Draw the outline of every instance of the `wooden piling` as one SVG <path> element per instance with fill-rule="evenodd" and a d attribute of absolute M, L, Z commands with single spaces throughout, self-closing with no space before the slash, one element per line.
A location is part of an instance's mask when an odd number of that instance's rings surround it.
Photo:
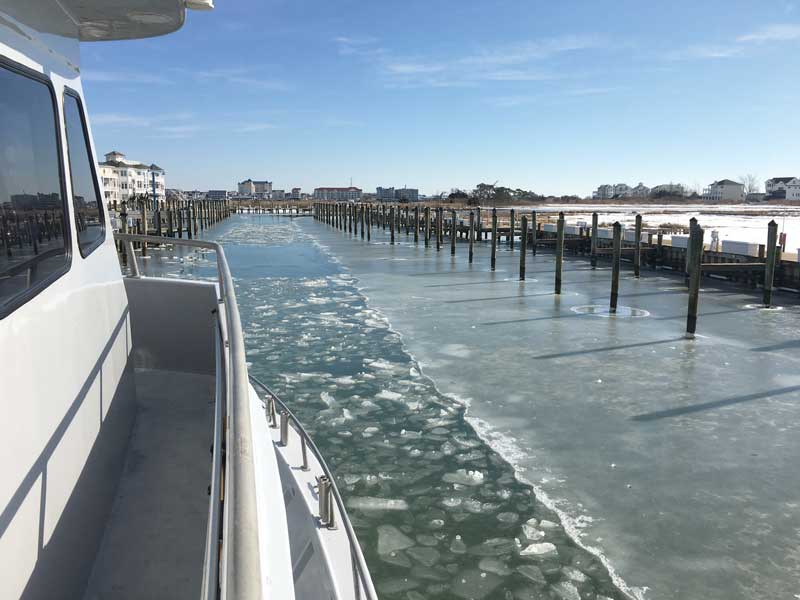
<path fill-rule="evenodd" d="M 766 253 L 766 261 L 764 274 L 763 297 L 763 302 L 766 307 L 771 307 L 775 271 L 779 249 L 777 237 L 778 235 L 778 224 L 772 219 L 768 225 L 768 233 Z"/>
<path fill-rule="evenodd" d="M 528 223 L 527 218 L 524 214 L 521 219 L 521 232 L 520 255 L 519 276 L 520 280 L 525 280 L 526 260 L 527 229 Z"/>
<path fill-rule="evenodd" d="M 444 241 L 444 228 L 445 224 L 444 209 L 443 207 L 439 207 L 439 228 L 438 226 L 437 231 L 439 238 L 439 246 L 443 245 Z"/>
<path fill-rule="evenodd" d="M 590 247 L 590 263 L 592 268 L 596 268 L 597 264 L 597 256 L 598 226 L 598 213 L 593 211 L 592 218 L 591 234 Z"/>
<path fill-rule="evenodd" d="M 457 220 L 456 210 L 451 210 L 451 221 L 450 228 L 451 226 L 450 238 L 450 242 L 451 256 L 455 256 L 456 246 Z"/>
<path fill-rule="evenodd" d="M 561 294 L 562 286 L 563 262 L 564 238 L 565 221 L 563 211 L 559 216 L 557 223 L 557 229 L 555 255 L 555 294 Z"/>
<path fill-rule="evenodd" d="M 686 334 L 686 338 L 693 338 L 696 332 L 697 316 L 699 300 L 699 294 L 702 258 L 703 254 L 703 229 L 696 224 L 690 231 L 689 242 L 687 246 L 687 254 L 691 250 L 692 261 L 689 265 L 689 293 L 687 317 Z"/>
<path fill-rule="evenodd" d="M 493 208 L 492 213 L 492 226 L 491 233 L 492 237 L 491 244 L 491 269 L 493 272 L 496 268 L 497 235 L 497 213 L 496 208 Z"/>
<path fill-rule="evenodd" d="M 531 232 L 532 240 L 531 244 L 532 250 L 532 254 L 535 256 L 537 252 L 537 242 L 538 232 L 537 215 L 536 211 L 531 211 Z"/>
<path fill-rule="evenodd" d="M 685 257 L 685 262 L 684 271 L 686 284 L 688 285 L 689 281 L 689 267 L 693 259 L 692 254 L 693 249 L 689 243 L 687 246 Z M 690 239 L 691 241 L 691 233 L 698 225 L 697 219 L 693 216 L 690 220 L 690 228 L 689 226 Z"/>
<path fill-rule="evenodd" d="M 394 245 L 395 239 L 395 207 L 391 205 L 390 210 L 389 218 L 390 222 L 390 243 Z"/>
<path fill-rule="evenodd" d="M 619 283 L 620 269 L 622 228 L 620 222 L 615 222 L 613 226 L 613 245 L 612 268 L 612 279 L 610 305 L 610 313 L 616 313 L 618 300 Z"/>
<path fill-rule="evenodd" d="M 508 240 L 507 240 L 510 247 L 513 251 L 514 245 L 515 221 L 515 210 L 511 208 L 510 213 L 510 224 Z"/>
<path fill-rule="evenodd" d="M 474 211 L 470 211 L 469 218 L 469 261 L 470 265 L 473 261 L 474 251 L 474 240 L 473 231 L 475 223 L 475 216 Z"/>
<path fill-rule="evenodd" d="M 419 206 L 414 206 L 414 242 L 417 243 L 419 242 L 419 233 L 420 229 L 419 224 Z"/>
<path fill-rule="evenodd" d="M 641 257 L 641 245 L 642 223 L 642 216 L 637 213 L 635 220 L 635 230 L 634 263 L 634 275 L 637 279 L 640 277 Z"/>
<path fill-rule="evenodd" d="M 442 239 L 442 210 L 440 207 L 436 209 L 436 248 L 438 252 L 441 249 Z"/>
<path fill-rule="evenodd" d="M 424 236 L 425 246 L 429 248 L 430 242 L 430 207 L 426 206 L 424 210 Z"/>

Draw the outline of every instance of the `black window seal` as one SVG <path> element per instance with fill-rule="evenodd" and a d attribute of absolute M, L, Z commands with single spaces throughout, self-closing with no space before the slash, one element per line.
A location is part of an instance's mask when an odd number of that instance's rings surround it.
<path fill-rule="evenodd" d="M 93 184 L 98 202 L 98 210 L 103 232 L 102 236 L 84 249 L 80 242 L 80 235 L 77 234 L 76 245 L 84 260 L 107 240 L 106 214 L 103 195 L 100 190 L 96 164 L 88 129 L 86 114 L 81 96 L 77 91 L 65 85 L 62 96 L 65 139 L 68 151 L 67 155 L 70 171 L 70 179 L 72 178 L 71 163 L 69 152 L 69 140 L 67 134 L 66 97 L 70 96 L 76 100 L 78 107 L 85 144 L 89 154 L 88 158 L 91 170 Z M 74 201 L 74 189 L 70 189 L 73 210 L 75 210 Z M 75 224 L 77 233 L 77 210 L 72 220 Z"/>
<path fill-rule="evenodd" d="M 0 303 L 0 320 L 5 318 L 35 297 L 64 275 L 70 271 L 72 263 L 72 242 L 71 229 L 69 221 L 69 205 L 66 192 L 66 184 L 64 168 L 63 141 L 61 133 L 61 122 L 55 89 L 52 80 L 40 72 L 0 55 L 0 68 L 1 68 L 44 84 L 50 93 L 53 110 L 54 127 L 57 150 L 59 174 L 64 220 L 64 244 L 65 258 L 63 266 L 21 293 L 16 295 L 4 303 Z"/>

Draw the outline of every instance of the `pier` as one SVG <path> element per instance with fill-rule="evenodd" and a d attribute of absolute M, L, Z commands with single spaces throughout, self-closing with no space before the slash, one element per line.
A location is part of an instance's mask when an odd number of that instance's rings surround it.
<path fill-rule="evenodd" d="M 112 222 L 114 229 L 122 233 L 131 233 L 169 238 L 178 238 L 195 239 L 206 230 L 211 228 L 235 214 L 235 209 L 228 200 L 213 201 L 209 200 L 198 201 L 170 200 L 159 201 L 155 210 L 151 200 L 139 198 L 130 201 L 114 202 L 108 204 L 107 209 L 112 216 Z M 118 252 L 123 265 L 127 265 L 127 250 L 124 244 L 117 242 Z M 143 256 L 147 256 L 147 243 L 133 242 L 133 248 L 141 250 Z"/>

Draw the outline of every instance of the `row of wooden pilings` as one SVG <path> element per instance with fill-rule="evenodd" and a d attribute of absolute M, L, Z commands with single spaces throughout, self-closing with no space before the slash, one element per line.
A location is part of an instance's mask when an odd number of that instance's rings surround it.
<path fill-rule="evenodd" d="M 224 220 L 235 212 L 228 200 L 213 201 L 209 200 L 199 201 L 168 200 L 159 202 L 156 209 L 152 209 L 152 201 L 145 199 L 137 199 L 130 202 L 122 201 L 118 206 L 116 202 L 109 205 L 109 210 L 117 211 L 119 218 L 119 232 L 124 233 L 133 233 L 171 238 L 183 238 L 184 233 L 188 239 L 197 238 L 198 234 Z M 119 243 L 117 251 L 121 254 L 123 265 L 127 265 L 127 257 L 125 251 L 125 244 Z M 128 223 L 129 209 L 137 210 L 139 216 L 132 225 Z M 147 243 L 134 243 L 134 247 L 142 250 L 142 255 L 147 256 Z"/>
<path fill-rule="evenodd" d="M 487 237 L 491 245 L 490 270 L 496 269 L 497 248 L 504 233 L 506 243 L 513 251 L 517 230 L 520 234 L 519 280 L 525 280 L 527 251 L 536 256 L 538 246 L 553 247 L 555 258 L 554 293 L 560 295 L 562 291 L 566 222 L 563 213 L 559 213 L 553 238 L 543 233 L 535 210 L 520 217 L 520 229 L 516 229 L 515 210 L 511 210 L 509 228 L 499 229 L 496 209 L 492 209 L 490 230 L 484 229 L 480 217 L 480 209 L 469 210 L 469 226 L 459 225 L 456 209 L 449 209 L 449 220 L 443 207 L 394 206 L 340 202 L 320 202 L 313 205 L 313 217 L 337 229 L 351 233 L 371 242 L 372 228 L 389 229 L 390 243 L 394 244 L 397 236 L 404 230 L 407 236 L 413 235 L 414 242 L 419 243 L 421 238 L 427 248 L 434 242 L 438 251 L 442 249 L 445 235 L 449 236 L 450 255 L 456 255 L 456 238 L 465 232 L 468 243 L 468 263 L 474 262 L 474 243 Z M 766 260 L 758 263 L 728 263 L 704 262 L 703 230 L 694 218 L 690 221 L 690 234 L 684 271 L 689 293 L 686 328 L 687 337 L 693 337 L 696 332 L 701 272 L 764 269 L 763 302 L 765 307 L 771 307 L 775 270 L 779 248 L 777 244 L 777 224 L 772 220 L 769 225 Z M 632 260 L 634 278 L 639 278 L 643 256 L 662 248 L 662 233 L 657 233 L 657 243 L 642 247 L 642 216 L 636 215 L 632 245 L 625 245 L 622 225 L 618 222 L 613 223 L 611 245 L 606 247 L 599 238 L 598 213 L 593 213 L 591 227 L 579 228 L 578 237 L 570 240 L 575 249 L 588 246 L 591 267 L 596 269 L 599 257 L 607 256 L 611 257 L 611 278 L 609 312 L 615 314 L 618 308 L 620 271 L 623 254 Z"/>

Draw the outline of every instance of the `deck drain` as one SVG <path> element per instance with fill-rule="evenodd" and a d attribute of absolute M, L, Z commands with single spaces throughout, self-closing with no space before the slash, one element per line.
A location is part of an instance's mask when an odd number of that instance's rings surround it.
<path fill-rule="evenodd" d="M 578 314 L 586 314 L 604 317 L 627 318 L 635 318 L 646 317 L 650 315 L 649 311 L 641 309 L 625 306 L 618 306 L 616 313 L 611 313 L 608 305 L 584 305 L 582 306 L 572 307 L 572 311 Z"/>

